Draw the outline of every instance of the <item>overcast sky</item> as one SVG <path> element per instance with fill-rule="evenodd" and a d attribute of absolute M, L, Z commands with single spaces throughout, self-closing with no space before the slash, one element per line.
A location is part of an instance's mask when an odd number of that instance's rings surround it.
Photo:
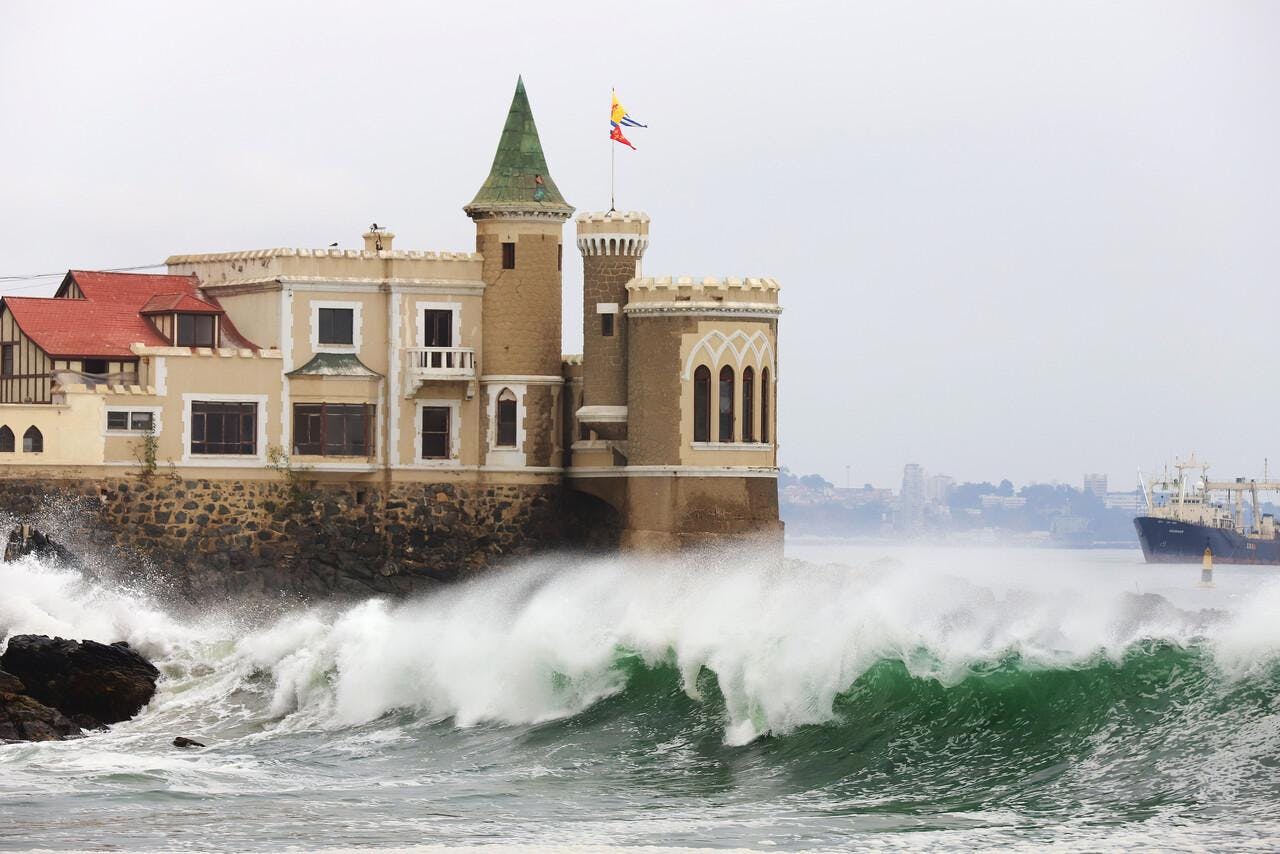
<path fill-rule="evenodd" d="M 1174 454 L 1196 449 L 1219 476 L 1260 475 L 1264 455 L 1280 469 L 1277 273 L 1280 263 L 1280 3 L 528 3 L 12 2 L 0 2 L 0 275 L 152 264 L 174 253 L 273 247 L 355 246 L 371 220 L 395 230 L 397 248 L 472 250 L 474 229 L 461 210 L 486 176 L 517 75 L 523 73 L 554 179 L 579 211 L 609 207 L 608 88 L 649 128 L 631 134 L 639 151 L 617 150 L 618 206 L 653 216 L 647 275 L 773 275 L 783 284 L 780 367 L 780 461 L 794 470 L 896 487 L 905 461 L 964 479 L 1060 480 L 1077 484 L 1083 471 L 1108 471 L 1115 489 Z M 581 348 L 581 265 L 566 263 L 565 352 Z M 0 293 L 49 294 L 53 280 L 0 283 Z"/>

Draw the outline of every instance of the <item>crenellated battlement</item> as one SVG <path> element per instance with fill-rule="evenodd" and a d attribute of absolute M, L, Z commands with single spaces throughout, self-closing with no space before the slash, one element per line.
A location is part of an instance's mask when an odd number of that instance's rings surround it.
<path fill-rule="evenodd" d="M 273 279 L 300 278 L 338 279 L 354 282 L 395 279 L 443 279 L 481 282 L 483 256 L 473 252 L 425 251 L 321 248 L 271 248 L 245 251 L 175 255 L 166 260 L 169 271 L 197 275 L 203 286 L 212 287 Z"/>
<path fill-rule="evenodd" d="M 650 217 L 641 211 L 586 212 L 575 218 L 578 248 L 583 256 L 642 256 L 648 247 Z"/>

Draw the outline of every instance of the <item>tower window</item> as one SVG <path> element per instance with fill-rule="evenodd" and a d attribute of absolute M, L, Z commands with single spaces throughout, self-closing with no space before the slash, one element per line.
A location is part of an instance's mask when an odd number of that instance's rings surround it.
<path fill-rule="evenodd" d="M 711 377 L 709 368 L 704 365 L 697 368 L 694 375 L 694 442 L 709 442 L 711 432 L 710 423 Z"/>
<path fill-rule="evenodd" d="M 0 345 L 0 376 L 10 377 L 14 375 L 14 357 L 15 345 L 11 344 Z"/>
<path fill-rule="evenodd" d="M 354 310 L 349 308 L 328 308 L 322 307 L 317 309 L 318 315 L 318 323 L 317 340 L 318 344 L 343 345 L 352 345 L 354 340 Z"/>
<path fill-rule="evenodd" d="M 0 452 L 10 453 L 15 451 L 15 437 L 13 432 L 6 424 L 0 427 Z"/>
<path fill-rule="evenodd" d="M 763 368 L 761 374 L 760 406 L 761 412 L 761 441 L 766 443 L 770 442 L 770 413 L 769 409 L 770 397 L 770 372 L 768 368 Z"/>
<path fill-rule="evenodd" d="M 516 245 L 514 242 L 502 242 L 502 269 L 515 269 Z"/>
<path fill-rule="evenodd" d="M 498 396 L 496 407 L 496 445 L 500 447 L 515 447 L 517 443 L 517 404 L 515 394 L 509 389 L 504 389 Z"/>
<path fill-rule="evenodd" d="M 613 337 L 615 333 L 615 315 L 611 313 L 600 314 L 601 322 L 601 334 L 605 337 Z"/>
<path fill-rule="evenodd" d="M 746 443 L 754 442 L 754 386 L 755 376 L 753 368 L 749 366 L 743 369 L 742 380 L 742 440 Z"/>
<path fill-rule="evenodd" d="M 28 428 L 23 437 L 23 451 L 27 453 L 39 453 L 43 451 L 43 437 L 41 431 L 33 425 Z"/>
<path fill-rule="evenodd" d="M 562 270 L 563 255 L 563 244 L 557 244 L 557 270 L 560 271 Z"/>
<path fill-rule="evenodd" d="M 108 365 L 107 360 L 101 359 L 85 359 L 82 364 L 83 373 L 95 375 L 106 375 L 108 372 Z"/>
<path fill-rule="evenodd" d="M 734 442 L 734 372 L 732 368 L 726 365 L 721 370 L 719 376 L 719 425 L 718 438 L 721 443 Z"/>

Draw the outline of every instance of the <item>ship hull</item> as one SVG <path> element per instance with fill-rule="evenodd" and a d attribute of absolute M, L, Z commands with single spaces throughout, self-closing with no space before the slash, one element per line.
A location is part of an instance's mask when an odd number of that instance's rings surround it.
<path fill-rule="evenodd" d="M 1134 523 L 1145 559 L 1150 563 L 1196 563 L 1202 561 L 1206 546 L 1210 549 L 1215 563 L 1271 565 L 1280 567 L 1280 540 L 1248 537 L 1234 531 L 1174 520 L 1144 516 L 1135 518 Z"/>

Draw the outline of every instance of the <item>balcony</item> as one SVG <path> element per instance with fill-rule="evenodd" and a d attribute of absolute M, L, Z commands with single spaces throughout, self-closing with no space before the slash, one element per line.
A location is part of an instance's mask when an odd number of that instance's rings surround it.
<path fill-rule="evenodd" d="M 404 349 L 406 364 L 406 377 L 410 394 L 422 384 L 431 381 L 472 381 L 476 378 L 474 349 L 470 348 L 444 347 L 416 347 Z"/>

